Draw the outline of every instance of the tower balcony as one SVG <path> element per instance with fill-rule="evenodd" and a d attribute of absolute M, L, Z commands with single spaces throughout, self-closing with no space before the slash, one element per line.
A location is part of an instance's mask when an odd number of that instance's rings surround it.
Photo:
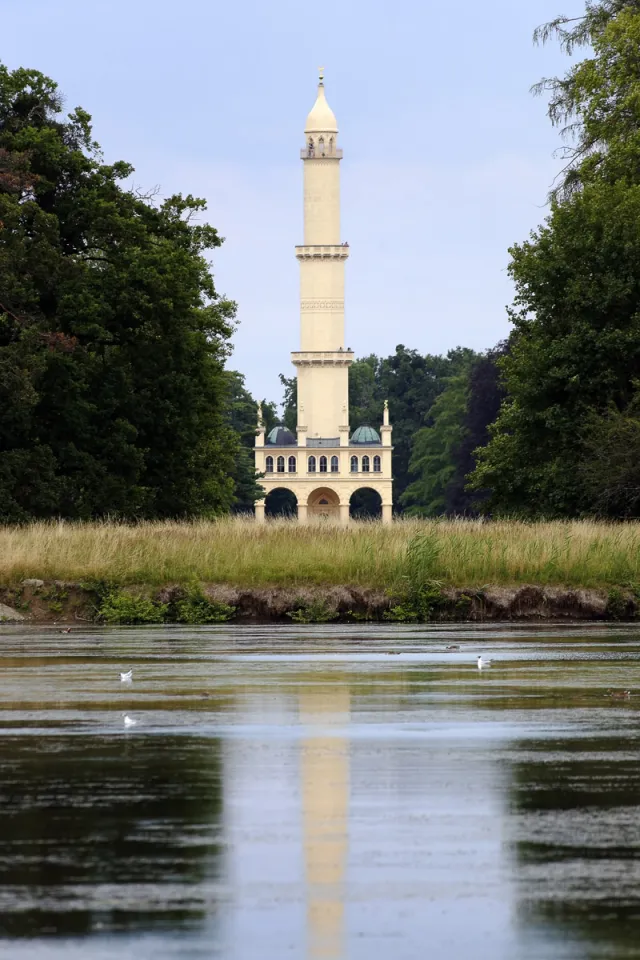
<path fill-rule="evenodd" d="M 299 261 L 306 260 L 321 259 L 346 260 L 349 255 L 349 245 L 346 243 L 333 245 L 300 245 L 295 247 L 295 253 L 296 257 Z"/>
<path fill-rule="evenodd" d="M 300 158 L 304 160 L 311 159 L 322 159 L 339 160 L 343 158 L 343 150 L 339 148 L 329 149 L 331 148 L 326 149 L 307 147 L 300 150 Z"/>
<path fill-rule="evenodd" d="M 354 353 L 350 350 L 338 350 L 336 351 L 300 351 L 291 353 L 291 361 L 294 366 L 350 366 L 354 360 Z"/>

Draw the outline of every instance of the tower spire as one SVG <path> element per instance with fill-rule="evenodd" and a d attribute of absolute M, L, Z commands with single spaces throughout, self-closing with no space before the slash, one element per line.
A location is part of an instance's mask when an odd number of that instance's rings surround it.
<path fill-rule="evenodd" d="M 338 133 L 338 128 L 336 118 L 326 99 L 324 83 L 324 67 L 319 67 L 318 72 L 319 76 L 316 102 L 308 116 L 305 126 L 305 134 L 325 134 L 334 135 Z"/>

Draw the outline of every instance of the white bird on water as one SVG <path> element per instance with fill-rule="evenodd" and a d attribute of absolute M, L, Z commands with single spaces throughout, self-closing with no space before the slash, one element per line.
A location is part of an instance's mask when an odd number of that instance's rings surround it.
<path fill-rule="evenodd" d="M 124 719 L 124 727 L 127 728 L 134 726 L 137 722 L 136 720 L 132 718 L 125 714 Z"/>
<path fill-rule="evenodd" d="M 128 683 L 132 682 L 132 668 L 127 672 L 120 672 L 121 681 L 124 683 Z"/>
<path fill-rule="evenodd" d="M 477 661 L 477 666 L 479 670 L 489 667 L 491 664 L 491 660 L 483 659 L 482 656 L 478 656 Z"/>

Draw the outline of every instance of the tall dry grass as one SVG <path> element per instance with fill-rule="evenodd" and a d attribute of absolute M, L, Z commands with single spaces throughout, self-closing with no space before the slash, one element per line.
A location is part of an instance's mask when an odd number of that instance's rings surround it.
<path fill-rule="evenodd" d="M 261 527 L 249 519 L 224 519 L 212 522 L 123 524 L 111 523 L 76 524 L 63 522 L 37 523 L 21 527 L 0 527 L 0 583 L 8 585 L 26 578 L 81 580 L 96 578 L 120 582 L 158 584 L 196 580 L 244 585 L 283 584 L 345 584 L 387 588 L 395 587 L 414 572 L 457 586 L 531 583 L 589 587 L 640 583 L 640 523 L 614 525 L 596 522 L 548 522 L 400 521 L 387 528 L 375 523 L 359 523 L 345 529 L 329 526 L 299 526 L 293 521 L 273 521 Z"/>

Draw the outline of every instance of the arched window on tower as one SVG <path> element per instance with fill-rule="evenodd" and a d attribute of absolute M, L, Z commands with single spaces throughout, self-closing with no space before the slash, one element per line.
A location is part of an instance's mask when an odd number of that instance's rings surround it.
<path fill-rule="evenodd" d="M 324 138 L 321 136 L 318 141 L 318 146 L 320 153 L 321 156 L 325 156 L 325 145 Z"/>
<path fill-rule="evenodd" d="M 316 472 L 316 460 L 315 456 L 310 456 L 308 459 L 308 472 Z"/>
<path fill-rule="evenodd" d="M 373 459 L 373 471 L 376 472 L 381 472 L 381 460 L 380 456 L 376 455 Z"/>
<path fill-rule="evenodd" d="M 327 457 L 325 456 L 321 456 L 319 460 L 319 472 L 323 472 L 326 473 L 327 471 Z"/>
<path fill-rule="evenodd" d="M 366 455 L 362 457 L 362 472 L 369 472 L 370 468 L 370 460 L 369 456 Z"/>
<path fill-rule="evenodd" d="M 273 456 L 267 456 L 265 466 L 265 472 L 269 473 L 273 472 L 274 465 Z"/>
<path fill-rule="evenodd" d="M 331 473 L 339 473 L 339 458 L 336 456 L 332 456 L 331 461 Z"/>
<path fill-rule="evenodd" d="M 288 473 L 296 473 L 296 457 L 291 455 L 288 459 Z"/>
<path fill-rule="evenodd" d="M 334 151 L 334 137 L 330 137 L 329 141 L 328 148 L 329 155 L 333 155 Z"/>
<path fill-rule="evenodd" d="M 278 456 L 277 461 L 277 472 L 280 473 L 284 473 L 285 471 L 285 461 L 283 456 Z"/>
<path fill-rule="evenodd" d="M 313 157 L 315 153 L 314 144 L 313 138 L 310 137 L 308 141 L 308 147 L 307 151 L 308 157 Z"/>
<path fill-rule="evenodd" d="M 353 474 L 358 472 L 358 457 L 353 455 L 350 459 L 350 470 Z"/>

